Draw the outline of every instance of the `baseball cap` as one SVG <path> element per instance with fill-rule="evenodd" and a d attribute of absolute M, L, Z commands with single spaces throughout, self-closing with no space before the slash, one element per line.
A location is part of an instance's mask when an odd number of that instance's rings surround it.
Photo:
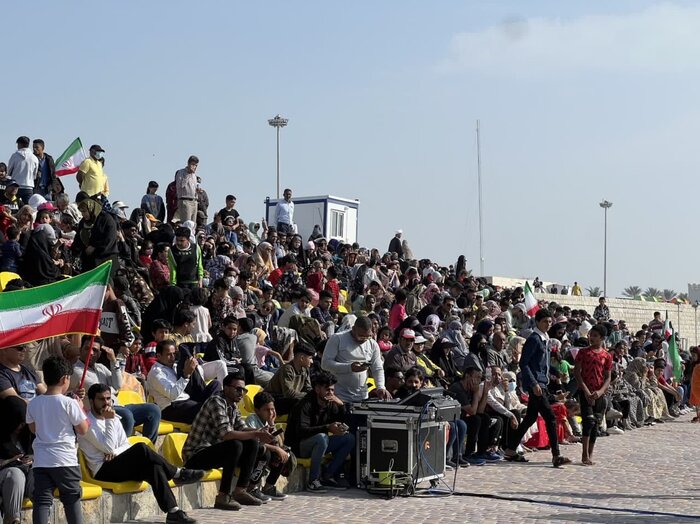
<path fill-rule="evenodd" d="M 105 152 L 105 151 L 101 146 L 97 144 L 92 144 L 94 145 L 90 146 L 90 151 L 98 151 Z"/>
<path fill-rule="evenodd" d="M 415 333 L 412 329 L 406 328 L 401 331 L 400 338 L 414 339 L 416 338 L 416 334 Z"/>
<path fill-rule="evenodd" d="M 316 356 L 316 352 L 315 348 L 305 343 L 302 343 L 302 344 L 295 346 L 294 351 L 298 352 L 314 357 Z"/>
<path fill-rule="evenodd" d="M 414 344 L 422 344 L 427 342 L 427 339 L 425 338 L 421 335 L 416 335 L 414 340 Z"/>
<path fill-rule="evenodd" d="M 123 202 L 118 200 L 112 203 L 112 207 L 115 208 L 121 208 L 119 209 L 129 208 L 129 206 Z"/>
<path fill-rule="evenodd" d="M 38 210 L 43 210 L 45 209 L 53 212 L 57 210 L 57 209 L 53 204 L 53 203 L 47 201 L 43 203 L 38 206 Z"/>

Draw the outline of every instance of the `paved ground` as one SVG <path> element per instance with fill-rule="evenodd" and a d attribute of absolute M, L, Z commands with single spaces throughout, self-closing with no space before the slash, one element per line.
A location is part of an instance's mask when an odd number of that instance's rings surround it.
<path fill-rule="evenodd" d="M 700 522 L 700 483 L 698 443 L 700 425 L 690 423 L 690 415 L 673 422 L 599 439 L 593 468 L 580 465 L 580 445 L 563 446 L 563 452 L 575 462 L 562 470 L 552 469 L 548 450 L 528 454 L 529 464 L 497 464 L 458 470 L 455 494 L 449 497 L 380 499 L 358 490 L 316 495 L 302 493 L 291 495 L 286 501 L 269 503 L 262 508 L 247 508 L 231 513 L 203 509 L 190 512 L 201 524 L 244 523 L 402 523 L 527 523 L 531 522 L 640 523 L 658 524 Z M 499 498 L 480 497 L 473 494 L 495 495 Z"/>

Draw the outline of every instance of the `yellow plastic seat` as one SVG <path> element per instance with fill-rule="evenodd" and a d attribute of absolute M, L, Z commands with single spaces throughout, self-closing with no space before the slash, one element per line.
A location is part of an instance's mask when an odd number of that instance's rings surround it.
<path fill-rule="evenodd" d="M 111 491 L 115 494 L 120 494 L 140 492 L 146 490 L 149 484 L 144 481 L 140 482 L 136 481 L 118 482 L 113 482 L 101 481 L 94 479 L 90 470 L 87 465 L 86 460 L 81 450 L 78 454 L 82 477 L 86 483 L 92 484 Z M 151 440 L 145 439 L 149 442 Z"/>
<path fill-rule="evenodd" d="M 262 391 L 264 389 L 259 385 L 254 384 L 246 385 L 247 392 L 242 400 L 244 409 L 249 413 L 255 413 L 254 407 L 253 400 L 256 394 Z"/>
<path fill-rule="evenodd" d="M 13 280 L 22 278 L 18 274 L 8 271 L 0 272 L 0 291 L 3 291 L 8 283 Z"/>
<path fill-rule="evenodd" d="M 172 425 L 173 429 L 173 432 L 180 432 L 186 434 L 187 432 L 188 434 L 191 429 L 192 425 L 187 423 L 182 422 L 170 421 L 161 421 L 171 425 Z"/>
<path fill-rule="evenodd" d="M 101 497 L 103 491 L 101 487 L 97 485 L 80 480 L 81 488 L 81 500 L 92 500 Z M 33 502 L 28 498 L 24 498 L 22 505 L 22 509 L 31 509 L 33 506 Z M 59 495 L 58 489 L 54 489 L 54 497 L 58 497 Z"/>
<path fill-rule="evenodd" d="M 166 460 L 177 467 L 183 467 L 184 463 L 182 455 L 182 450 L 188 435 L 182 433 L 173 433 L 166 436 L 163 441 L 162 450 L 162 454 Z M 210 481 L 221 480 L 222 476 L 222 472 L 218 469 L 208 470 L 202 480 L 203 481 Z"/>
<path fill-rule="evenodd" d="M 142 397 L 137 392 L 128 390 L 121 390 L 116 394 L 120 405 L 125 406 L 132 404 L 143 404 L 145 403 Z M 165 422 L 161 421 L 159 424 L 158 435 L 166 435 L 173 432 L 175 429 L 172 423 Z M 137 432 L 143 433 L 143 425 L 139 425 L 134 428 Z"/>
<path fill-rule="evenodd" d="M 369 392 L 373 390 L 376 389 L 376 384 L 374 378 L 370 377 L 369 376 L 366 383 L 368 391 Z"/>

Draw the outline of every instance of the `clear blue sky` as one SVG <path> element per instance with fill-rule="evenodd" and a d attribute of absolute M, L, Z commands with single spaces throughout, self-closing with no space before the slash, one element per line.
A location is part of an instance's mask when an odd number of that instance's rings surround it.
<path fill-rule="evenodd" d="M 275 191 L 274 131 L 265 121 L 279 112 L 291 120 L 282 137 L 282 183 L 301 195 L 332 194 L 361 200 L 360 236 L 363 244 L 385 250 L 395 228 L 402 228 L 416 255 L 452 264 L 461 252 L 478 272 L 475 119 L 482 121 L 486 274 L 529 277 L 602 286 L 603 214 L 597 203 L 604 198 L 615 202 L 609 214 L 609 287 L 612 295 L 633 284 L 686 291 L 686 283 L 698 281 L 694 199 L 698 193 L 696 141 L 700 133 L 700 110 L 698 103 L 700 10 L 690 2 L 605 1 L 393 1 L 339 3 L 329 2 L 34 2 L 31 9 L 20 3 L 4 5 L 1 60 L 3 67 L 0 157 L 9 158 L 18 134 L 45 138 L 48 152 L 57 156 L 75 136 L 104 146 L 113 197 L 137 204 L 150 178 L 165 186 L 191 153 L 200 156 L 199 172 L 215 209 L 227 192 L 235 193 L 244 218 L 258 221 L 264 212 L 263 199 Z M 74 196 L 75 181 L 66 185 Z"/>

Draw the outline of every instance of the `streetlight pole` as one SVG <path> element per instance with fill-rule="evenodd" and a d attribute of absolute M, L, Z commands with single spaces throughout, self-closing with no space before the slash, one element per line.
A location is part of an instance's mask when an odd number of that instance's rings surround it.
<path fill-rule="evenodd" d="M 695 331 L 695 344 L 697 347 L 698 341 L 698 322 L 697 313 L 698 305 L 699 305 L 698 301 L 695 301 L 692 306 L 694 310 Z"/>
<path fill-rule="evenodd" d="M 279 199 L 280 197 L 280 129 L 288 125 L 288 119 L 282 117 L 278 114 L 273 118 L 268 120 L 268 124 L 276 129 L 276 198 Z"/>
<path fill-rule="evenodd" d="M 613 203 L 606 200 L 599 203 L 600 207 L 604 209 L 604 269 L 603 296 L 607 298 L 607 212 L 610 207 L 612 207 Z"/>

